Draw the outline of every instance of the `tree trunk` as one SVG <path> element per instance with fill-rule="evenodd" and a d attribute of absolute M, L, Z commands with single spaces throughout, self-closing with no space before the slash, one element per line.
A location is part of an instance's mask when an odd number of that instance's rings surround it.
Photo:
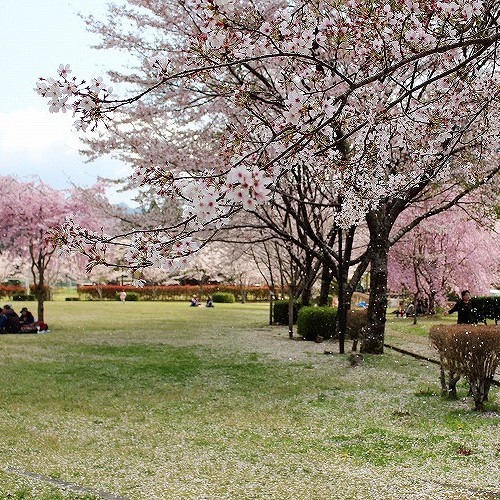
<path fill-rule="evenodd" d="M 302 290 L 301 297 L 301 304 L 304 306 L 308 306 L 311 304 L 312 294 L 312 289 L 308 286 L 307 286 Z"/>
<path fill-rule="evenodd" d="M 45 268 L 43 260 L 40 256 L 35 260 L 33 249 L 30 246 L 30 253 L 32 257 L 32 262 L 31 269 L 34 285 L 34 292 L 37 302 L 37 321 L 44 322 L 44 307 L 45 295 L 44 284 L 45 286 L 44 274 Z"/>
<path fill-rule="evenodd" d="M 368 325 L 362 334 L 360 353 L 382 354 L 383 352 L 386 319 L 387 297 L 387 278 L 388 260 L 389 242 L 388 235 L 390 230 L 381 223 L 376 223 L 374 227 L 370 227 L 372 243 L 372 248 L 370 278 L 370 293 L 368 309 Z M 377 218 L 382 218 L 384 214 L 377 214 Z"/>
<path fill-rule="evenodd" d="M 321 284 L 319 300 L 319 306 L 325 306 L 329 305 L 329 297 L 332 280 L 333 279 L 332 274 L 328 265 L 324 263 L 322 268 L 321 279 Z"/>
<path fill-rule="evenodd" d="M 37 320 L 41 322 L 45 322 L 44 315 L 44 310 L 45 292 L 43 288 L 43 283 L 39 282 L 37 287 L 36 285 L 35 290 L 35 294 L 37 301 Z"/>
<path fill-rule="evenodd" d="M 428 313 L 431 314 L 435 314 L 436 300 L 435 302 L 436 291 L 432 290 L 429 296 L 429 300 Z"/>
<path fill-rule="evenodd" d="M 349 267 L 354 239 L 355 228 L 352 227 L 344 233 L 340 228 L 338 237 L 339 251 L 338 264 L 337 268 L 338 274 L 338 281 L 339 299 L 337 319 L 337 327 L 339 338 L 339 353 L 344 353 L 344 345 L 347 329 L 347 320 L 351 305 L 352 295 L 358 284 L 357 273 L 353 275 L 351 282 L 349 280 Z"/>
<path fill-rule="evenodd" d="M 348 316 L 351 308 L 351 304 L 353 289 L 351 285 L 347 281 L 347 276 L 344 276 L 343 285 L 339 287 L 339 305 L 337 313 L 337 329 L 339 337 L 339 353 L 344 353 L 344 344 L 346 337 L 348 322 Z M 353 345 L 352 350 L 356 351 L 357 347 L 357 340 Z"/>
<path fill-rule="evenodd" d="M 485 410 L 484 403 L 487 399 L 487 383 L 486 379 L 482 380 L 477 380 L 471 383 L 470 386 L 475 405 L 475 411 L 479 411 L 481 412 Z"/>
<path fill-rule="evenodd" d="M 451 371 L 449 371 L 448 377 L 448 398 L 451 399 L 457 399 L 457 390 L 456 385 L 457 383 L 460 379 L 460 374 L 456 374 L 455 372 Z"/>
<path fill-rule="evenodd" d="M 315 262 L 315 256 L 311 253 L 307 252 L 303 261 L 300 260 L 296 261 L 297 265 L 297 271 L 300 278 L 300 282 L 295 284 L 296 288 L 295 292 L 295 296 L 300 297 L 302 306 L 307 306 L 311 305 L 313 294 L 313 287 L 316 281 L 320 265 L 319 262 Z"/>
<path fill-rule="evenodd" d="M 338 233 L 338 277 L 338 295 L 337 326 L 339 345 L 339 353 L 342 354 L 345 352 L 344 346 L 345 342 L 346 324 L 347 322 L 345 298 L 345 286 L 347 279 L 347 273 L 344 273 L 344 268 L 346 268 L 344 261 L 343 248 L 343 232 L 342 228 L 339 228 Z"/>
<path fill-rule="evenodd" d="M 45 293 L 45 289 L 44 274 L 43 269 L 38 269 L 38 275 L 35 280 L 34 287 L 34 292 L 37 302 L 37 321 L 45 322 L 44 315 L 44 303 L 46 298 Z"/>

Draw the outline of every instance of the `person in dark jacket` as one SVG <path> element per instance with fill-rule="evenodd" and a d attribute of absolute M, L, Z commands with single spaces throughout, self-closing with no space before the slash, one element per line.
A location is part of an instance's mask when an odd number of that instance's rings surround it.
<path fill-rule="evenodd" d="M 30 325 L 35 323 L 35 319 L 32 313 L 25 307 L 23 307 L 20 312 L 20 321 L 21 325 Z"/>
<path fill-rule="evenodd" d="M 470 301 L 471 297 L 469 290 L 465 290 L 461 292 L 461 299 L 457 301 L 455 305 L 449 310 L 447 314 L 451 314 L 457 311 L 458 315 L 457 324 L 471 324 L 475 323 L 474 312 L 471 305 Z"/>
<path fill-rule="evenodd" d="M 3 309 L 0 309 L 0 334 L 5 333 L 6 333 L 5 328 L 5 327 L 7 323 L 7 318 L 5 314 L 3 314 Z"/>
<path fill-rule="evenodd" d="M 19 333 L 21 328 L 19 316 L 17 314 L 10 305 L 5 305 L 2 312 L 7 318 L 4 328 L 6 333 Z"/>

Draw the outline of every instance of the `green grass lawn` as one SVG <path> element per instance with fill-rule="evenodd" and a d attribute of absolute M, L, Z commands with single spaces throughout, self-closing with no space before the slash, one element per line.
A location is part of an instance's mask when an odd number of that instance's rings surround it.
<path fill-rule="evenodd" d="M 383 356 L 365 356 L 364 365 L 352 369 L 347 355 L 324 355 L 325 350 L 337 351 L 337 344 L 289 341 L 287 327 L 269 326 L 267 304 L 216 304 L 215 309 L 191 308 L 186 303 L 116 302 L 51 302 L 46 303 L 46 319 L 52 332 L 44 335 L 0 335 L 0 498 L 255 499 L 443 499 L 500 498 L 500 420 L 498 388 L 492 387 L 488 413 L 476 414 L 464 383 L 459 384 L 460 400 L 449 401 L 439 396 L 438 366 L 388 350 Z M 426 341 L 430 321 L 420 321 L 415 328 L 410 320 L 389 318 L 387 343 L 435 355 Z"/>

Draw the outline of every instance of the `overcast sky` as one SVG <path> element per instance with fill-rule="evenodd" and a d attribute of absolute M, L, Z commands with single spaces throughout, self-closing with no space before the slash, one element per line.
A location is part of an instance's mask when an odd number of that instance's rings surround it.
<path fill-rule="evenodd" d="M 106 68 L 116 67 L 117 54 L 94 50 L 90 47 L 98 41 L 96 36 L 86 31 L 84 23 L 78 16 L 78 12 L 104 17 L 107 0 L 0 0 L 0 45 L 1 49 L 0 104 L 0 175 L 14 174 L 22 179 L 35 175 L 58 189 L 67 187 L 71 183 L 88 186 L 94 183 L 98 175 L 109 177 L 123 177 L 129 173 L 127 167 L 109 158 L 104 158 L 92 163 L 85 163 L 83 157 L 78 154 L 78 140 L 71 127 L 73 120 L 69 114 L 49 114 L 47 101 L 36 94 L 33 89 L 39 76 L 55 77 L 59 63 L 71 64 L 74 75 L 85 79 L 104 75 Z M 127 201 L 123 196 L 112 195 L 114 201 Z"/>

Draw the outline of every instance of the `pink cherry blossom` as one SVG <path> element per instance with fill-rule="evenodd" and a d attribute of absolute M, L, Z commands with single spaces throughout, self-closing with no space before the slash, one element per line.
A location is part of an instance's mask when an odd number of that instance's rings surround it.
<path fill-rule="evenodd" d="M 135 170 L 129 182 L 151 188 L 159 196 L 182 200 L 185 224 L 182 230 L 164 229 L 169 241 L 205 228 L 213 228 L 239 208 L 254 208 L 272 197 L 276 182 L 287 170 L 306 163 L 317 179 L 327 179 L 343 196 L 334 220 L 345 229 L 360 223 L 371 210 L 390 197 L 404 197 L 433 181 L 454 189 L 461 181 L 488 178 L 498 147 L 498 31 L 480 0 L 442 0 L 433 5 L 415 0 L 388 3 L 357 0 L 329 4 L 256 2 L 206 1 L 169 2 L 169 8 L 159 10 L 148 0 L 135 0 L 122 7 L 111 7 L 115 19 L 140 26 L 143 33 L 123 37 L 121 21 L 112 26 L 94 19 L 89 23 L 94 31 L 103 35 L 103 45 L 142 54 L 136 72 L 115 76 L 122 84 L 133 84 L 139 94 L 122 99 L 112 96 L 112 91 L 102 78 L 82 79 L 59 74 L 58 80 L 44 79 L 37 83 L 37 92 L 49 100 L 52 111 L 72 109 L 82 130 L 93 130 L 104 121 L 103 133 L 87 139 L 89 157 L 110 153 L 119 155 Z M 155 243 L 144 238 L 133 242 L 147 256 L 146 247 Z M 147 37 L 154 32 L 157 42 L 152 46 Z M 163 252 L 156 248 L 155 259 Z"/>

